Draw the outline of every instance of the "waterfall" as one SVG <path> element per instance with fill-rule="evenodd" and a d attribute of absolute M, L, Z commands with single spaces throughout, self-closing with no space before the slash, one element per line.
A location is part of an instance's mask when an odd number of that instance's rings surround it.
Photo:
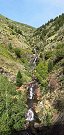
<path fill-rule="evenodd" d="M 30 83 L 30 85 L 28 87 L 28 99 L 27 97 L 28 110 L 26 114 L 26 121 L 30 122 L 35 120 L 35 114 L 33 106 L 34 104 L 34 99 L 35 91 L 36 87 L 35 89 L 36 84 L 34 82 Z M 32 61 L 33 69 L 32 69 L 33 71 L 35 67 L 38 59 L 36 49 L 34 48 L 35 53 L 34 57 Z"/>
<path fill-rule="evenodd" d="M 29 99 L 33 99 L 33 87 L 30 87 L 30 92 Z"/>
<path fill-rule="evenodd" d="M 36 64 L 37 58 L 37 56 L 35 56 L 33 63 Z"/>
<path fill-rule="evenodd" d="M 33 102 L 32 101 L 33 100 L 33 95 L 34 95 L 34 89 L 33 89 L 33 84 L 29 86 L 28 90 L 29 89 L 29 97 L 28 98 L 29 98 L 29 104 L 28 107 L 31 107 L 28 110 L 27 114 L 26 114 L 26 119 L 27 121 L 33 121 L 34 120 L 34 113 L 32 109 L 33 106 Z M 29 106 L 30 105 L 30 106 Z"/>
<path fill-rule="evenodd" d="M 26 120 L 29 121 L 33 121 L 34 119 L 34 114 L 31 108 L 30 108 L 27 113 L 26 116 Z"/>

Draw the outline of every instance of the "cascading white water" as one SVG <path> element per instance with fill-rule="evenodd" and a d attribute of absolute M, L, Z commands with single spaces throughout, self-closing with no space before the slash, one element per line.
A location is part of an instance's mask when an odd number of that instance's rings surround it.
<path fill-rule="evenodd" d="M 36 50 L 36 48 L 34 48 L 35 55 L 37 53 Z"/>
<path fill-rule="evenodd" d="M 37 59 L 37 55 L 34 59 L 34 62 L 32 63 L 36 64 Z"/>
<path fill-rule="evenodd" d="M 26 120 L 29 121 L 33 121 L 34 119 L 34 113 L 32 109 L 33 103 L 32 102 L 34 94 L 33 83 L 31 86 L 30 84 L 29 91 L 29 100 L 30 108 L 29 108 L 27 113 L 26 116 Z"/>
<path fill-rule="evenodd" d="M 30 90 L 29 99 L 33 99 L 33 87 L 30 87 Z"/>
<path fill-rule="evenodd" d="M 34 93 L 34 87 L 32 83 L 28 89 L 29 91 L 28 90 L 29 94 L 29 98 L 28 96 L 29 100 L 28 107 L 29 107 L 28 112 L 26 114 L 26 120 L 29 121 L 33 121 L 34 119 L 34 113 L 32 109 L 33 105 Z M 35 55 L 33 61 L 32 65 L 33 63 L 33 71 L 36 65 L 37 60 L 38 58 L 36 53 L 36 49 L 34 47 Z"/>
<path fill-rule="evenodd" d="M 26 120 L 29 121 L 33 121 L 34 119 L 34 114 L 31 108 L 30 108 L 27 113 L 26 116 Z"/>

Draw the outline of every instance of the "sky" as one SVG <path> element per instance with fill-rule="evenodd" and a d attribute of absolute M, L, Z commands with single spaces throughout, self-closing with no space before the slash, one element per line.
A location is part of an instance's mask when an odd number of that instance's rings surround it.
<path fill-rule="evenodd" d="M 15 21 L 16 21 L 26 24 L 30 25 L 34 27 L 39 27 L 44 24 L 48 22 L 50 19 L 54 18 L 59 15 L 63 13 L 64 13 L 64 0 L 0 0 L 0 14 L 1 14 Z"/>

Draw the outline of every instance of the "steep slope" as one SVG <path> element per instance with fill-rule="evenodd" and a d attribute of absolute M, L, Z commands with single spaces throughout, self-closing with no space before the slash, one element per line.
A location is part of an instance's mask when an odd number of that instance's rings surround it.
<path fill-rule="evenodd" d="M 49 22 L 48 20 L 48 23 L 44 24 L 46 25 L 43 25 L 35 30 L 34 34 L 33 35 L 31 40 L 30 38 L 30 42 L 32 42 L 32 46 L 34 46 L 39 47 L 36 49 L 43 49 L 43 47 L 47 46 L 47 49 L 49 45 L 49 49 L 51 46 L 51 48 L 57 44 L 54 44 L 54 41 L 56 43 L 64 41 L 64 36 L 63 38 L 64 32 L 64 14 L 63 14 L 61 15 L 60 15 L 53 20 L 52 18 Z M 52 47 L 51 45 L 52 43 Z"/>
<path fill-rule="evenodd" d="M 8 45 L 8 43 L 12 42 L 10 43 L 12 43 L 14 47 L 18 47 L 25 48 L 23 47 L 28 48 L 29 47 L 27 41 L 26 41 L 31 35 L 35 29 L 35 28 L 32 27 L 27 25 L 16 22 L 13 21 L 9 19 L 4 17 L 5 16 L 0 15 L 0 35 L 1 33 L 0 39 L 0 43 Z"/>
<path fill-rule="evenodd" d="M 30 56 L 32 52 L 31 53 L 31 48 L 29 44 L 28 45 L 28 40 L 32 34 L 35 29 L 35 28 L 32 27 L 27 25 L 11 21 L 11 20 L 1 15 L 0 16 L 0 70 L 2 70 L 1 73 L 3 72 L 3 74 L 4 74 L 8 77 L 13 81 L 15 81 L 15 75 L 17 74 L 18 70 L 21 70 L 22 74 L 23 72 L 23 76 L 26 76 L 24 74 L 28 74 L 27 73 L 28 67 L 29 56 Z M 17 52 L 21 53 L 20 54 L 20 58 L 18 57 L 17 56 Z M 29 75 L 26 75 L 27 79 L 26 80 L 29 80 L 29 76 L 28 78 Z M 25 70 L 25 67 L 27 67 L 27 70 Z M 25 81 L 25 77 L 24 78 Z"/>
<path fill-rule="evenodd" d="M 47 125 L 56 123 L 60 121 L 60 123 L 64 123 L 64 114 L 63 116 L 64 110 L 64 76 L 64 14 L 63 14 L 58 17 L 56 17 L 53 21 L 53 19 L 51 20 L 46 24 L 37 29 L 34 33 L 32 37 L 32 39 L 30 39 L 31 44 L 33 48 L 35 47 L 37 51 L 38 57 L 39 61 L 38 59 L 37 65 L 34 71 L 34 73 L 37 79 L 41 89 L 42 95 L 38 104 L 36 108 L 36 112 L 37 112 L 43 124 L 43 125 Z M 62 119 L 63 117 L 63 121 Z"/>
<path fill-rule="evenodd" d="M 39 92 L 41 93 L 37 93 L 38 102 L 39 103 L 34 106 L 42 125 L 47 126 L 62 123 L 60 124 L 64 124 L 64 14 L 60 15 L 60 16 L 55 18 L 54 20 L 52 19 L 46 24 L 36 29 L 27 25 L 11 21 L 10 19 L 3 17 L 5 16 L 0 15 L 0 74 L 6 75 L 5 76 L 14 83 L 16 80 L 16 75 L 19 70 L 21 71 L 23 78 L 23 84 L 27 82 L 27 83 L 31 81 L 32 79 L 32 72 L 39 86 Z M 4 77 L 0 75 L 0 87 L 1 99 L 1 103 L 4 104 L 4 109 L 1 105 L 1 122 L 3 126 L 2 119 L 4 119 L 4 124 L 8 119 L 8 123 L 10 119 L 11 116 L 11 120 L 9 124 L 5 129 L 5 125 L 4 127 L 4 132 L 9 133 L 9 130 L 21 130 L 21 128 L 23 128 L 25 120 L 25 112 L 24 108 L 27 108 L 26 103 L 26 88 L 23 92 L 22 89 L 23 87 L 24 90 L 24 86 L 19 88 L 18 91 L 13 91 L 17 88 L 13 85 L 9 84 L 9 81 L 4 78 Z M 8 104 L 12 106 L 13 108 L 9 110 L 9 120 L 7 117 L 7 108 L 6 108 Z M 37 58 L 35 65 L 36 66 L 30 65 L 34 63 L 33 62 L 35 55 Z M 3 132 L 3 129 L 1 125 L 1 132 Z M 10 92 L 8 96 L 6 92 Z M 6 110 L 5 115 L 4 114 L 4 110 Z M 23 108 L 24 112 L 21 112 Z M 19 113 L 18 115 L 18 110 L 19 108 Z M 16 103 L 17 105 L 18 103 L 18 108 L 17 107 Z M 4 90 L 4 94 L 3 96 L 3 92 Z M 11 100 L 9 100 L 9 96 Z M 12 85 L 10 86 L 7 84 Z M 17 92 L 20 91 L 19 93 Z M 4 101 L 5 98 L 5 103 Z"/>

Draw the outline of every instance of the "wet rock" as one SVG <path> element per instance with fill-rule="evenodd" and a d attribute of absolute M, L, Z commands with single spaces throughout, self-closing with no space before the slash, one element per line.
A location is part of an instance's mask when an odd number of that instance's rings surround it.
<path fill-rule="evenodd" d="M 39 123 L 35 122 L 34 124 L 34 128 L 37 128 L 41 125 Z"/>

